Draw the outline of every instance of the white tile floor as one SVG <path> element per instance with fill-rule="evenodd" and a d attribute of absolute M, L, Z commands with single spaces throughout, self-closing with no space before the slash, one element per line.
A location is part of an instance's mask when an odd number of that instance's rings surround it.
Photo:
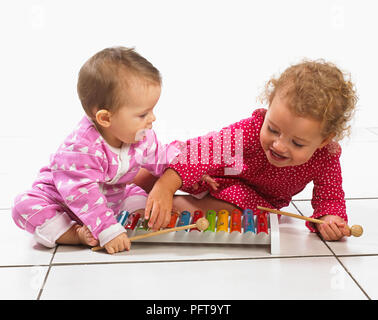
<path fill-rule="evenodd" d="M 55 249 L 47 249 L 35 243 L 30 235 L 17 228 L 11 219 L 10 210 L 13 196 L 31 183 L 33 173 L 17 172 L 18 185 L 10 183 L 10 174 L 2 173 L 0 184 L 3 195 L 0 205 L 0 299 L 364 299 L 378 299 L 378 277 L 376 272 L 378 264 L 378 189 L 374 183 L 378 177 L 378 170 L 373 170 L 378 148 L 378 133 L 368 128 L 358 128 L 349 142 L 344 143 L 342 161 L 344 181 L 350 225 L 361 224 L 364 228 L 364 235 L 360 238 L 350 238 L 337 242 L 324 242 L 315 234 L 309 233 L 302 221 L 282 216 L 280 223 L 280 255 L 271 256 L 269 246 L 232 245 L 190 245 L 146 243 L 133 244 L 132 251 L 111 255 L 100 252 L 92 252 L 88 248 L 76 246 L 59 246 Z M 295 197 L 286 211 L 311 215 L 311 186 Z M 193 285 L 177 286 L 183 280 Z M 18 137 L 16 142 L 21 144 L 28 141 Z M 17 159 L 9 166 L 17 167 Z"/>

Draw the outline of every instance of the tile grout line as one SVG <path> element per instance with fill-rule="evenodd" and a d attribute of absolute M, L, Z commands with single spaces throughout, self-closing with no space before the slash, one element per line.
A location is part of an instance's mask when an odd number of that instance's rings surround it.
<path fill-rule="evenodd" d="M 291 201 L 291 203 L 299 213 L 299 214 L 303 216 L 303 215 L 299 208 L 295 205 L 294 201 Z"/>
<path fill-rule="evenodd" d="M 55 256 L 56 250 L 57 252 L 58 245 L 56 246 L 49 263 L 47 272 L 39 292 L 37 297 L 36 300 L 40 300 L 42 293 L 46 284 L 47 280 L 48 277 L 52 266 L 53 266 L 52 262 Z"/>
<path fill-rule="evenodd" d="M 333 257 L 334 255 L 331 251 L 329 254 L 319 255 L 290 255 L 282 256 L 278 255 L 255 257 L 247 257 L 225 258 L 219 258 L 197 259 L 183 259 L 161 260 L 153 260 L 147 261 L 143 260 L 133 261 L 105 261 L 89 262 L 91 261 L 83 262 L 58 262 L 49 264 L 29 265 L 6 265 L 0 266 L 0 269 L 5 268 L 22 268 L 41 267 L 64 266 L 87 265 L 114 264 L 125 264 L 148 263 L 158 263 L 162 262 L 167 263 L 183 262 L 216 261 L 248 260 L 268 260 L 281 259 L 312 258 Z M 377 257 L 378 254 L 357 254 L 345 255 L 336 256 L 340 258 L 347 257 Z"/>
<path fill-rule="evenodd" d="M 325 240 L 323 240 L 319 233 L 316 233 L 319 238 L 329 250 L 331 252 L 334 257 L 343 268 L 345 271 L 350 277 L 362 292 L 367 298 L 368 300 L 372 300 L 362 287 L 353 276 L 339 258 L 329 245 L 327 244 Z M 298 211 L 303 216 L 302 212 L 298 209 L 296 205 L 292 202 L 293 205 Z"/>
<path fill-rule="evenodd" d="M 115 261 L 109 262 L 105 261 L 93 262 L 61 262 L 52 264 L 52 266 L 65 266 L 86 265 L 96 265 L 127 264 L 133 264 L 144 263 L 148 264 L 155 263 L 166 263 L 189 262 L 204 262 L 223 261 L 227 261 L 250 260 L 263 260 L 286 259 L 296 259 L 300 258 L 301 259 L 319 257 L 332 257 L 331 253 L 328 255 L 318 255 L 298 256 L 294 255 L 286 256 L 278 256 L 256 257 L 248 257 L 226 258 L 218 258 L 196 259 L 185 259 L 163 260 L 139 261 Z"/>
<path fill-rule="evenodd" d="M 24 268 L 41 267 L 47 267 L 50 265 L 46 264 L 21 264 L 19 265 L 0 265 L 0 269 L 5 268 Z"/>
<path fill-rule="evenodd" d="M 349 201 L 352 200 L 376 200 L 378 199 L 378 195 L 377 197 L 348 197 L 344 199 L 347 200 Z M 309 198 L 310 199 L 294 199 L 290 202 L 294 204 L 294 202 L 303 202 L 308 201 L 306 202 L 313 200 Z"/>
<path fill-rule="evenodd" d="M 323 239 L 318 235 L 318 236 L 329 249 L 333 254 L 336 259 L 343 268 L 345 271 L 355 283 L 366 297 L 367 297 L 368 300 L 372 300 L 371 299 L 369 296 L 358 282 L 354 277 L 349 271 L 339 258 Z"/>

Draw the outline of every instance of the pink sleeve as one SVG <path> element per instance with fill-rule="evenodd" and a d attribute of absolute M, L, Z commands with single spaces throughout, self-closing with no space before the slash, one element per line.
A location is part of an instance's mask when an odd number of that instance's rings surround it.
<path fill-rule="evenodd" d="M 336 215 L 341 217 L 347 222 L 348 220 L 346 212 L 345 199 L 345 194 L 342 188 L 342 179 L 341 168 L 339 159 L 341 154 L 341 148 L 339 151 L 333 154 L 326 152 L 322 157 L 322 165 L 318 168 L 317 173 L 313 181 L 314 183 L 313 195 L 311 203 L 314 209 L 313 218 L 318 218 L 325 215 Z M 316 231 L 312 223 L 306 222 L 306 226 L 312 231 Z"/>
<path fill-rule="evenodd" d="M 101 236 L 99 236 L 102 232 L 107 233 L 106 231 L 109 227 L 113 234 L 121 231 L 114 216 L 114 212 L 108 207 L 106 198 L 101 192 L 99 186 L 99 182 L 105 179 L 104 174 L 107 164 L 104 154 L 98 149 L 76 144 L 67 149 L 61 150 L 53 157 L 50 165 L 51 167 L 54 182 L 66 205 L 79 219 L 85 225 L 89 228 L 95 238 L 99 238 L 101 244 Z"/>

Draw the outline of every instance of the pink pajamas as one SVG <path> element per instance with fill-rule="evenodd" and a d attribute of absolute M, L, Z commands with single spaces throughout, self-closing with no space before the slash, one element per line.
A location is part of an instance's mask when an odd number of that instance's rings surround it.
<path fill-rule="evenodd" d="M 175 144 L 163 145 L 158 141 L 155 134 L 152 130 L 148 130 L 144 139 L 136 144 L 125 144 L 119 149 L 109 146 L 99 133 L 90 119 L 85 116 L 80 122 L 77 128 L 67 138 L 51 158 L 49 165 L 41 169 L 39 174 L 31 189 L 17 196 L 12 211 L 13 219 L 19 227 L 33 234 L 38 242 L 48 247 L 54 247 L 57 239 L 74 224 L 74 220 L 88 227 L 95 238 L 99 239 L 100 245 L 103 245 L 126 230 L 117 222 L 116 217 L 121 210 L 132 212 L 145 207 L 147 195 L 143 190 L 134 184 L 130 184 L 142 166 L 156 176 L 160 176 L 179 152 Z"/>

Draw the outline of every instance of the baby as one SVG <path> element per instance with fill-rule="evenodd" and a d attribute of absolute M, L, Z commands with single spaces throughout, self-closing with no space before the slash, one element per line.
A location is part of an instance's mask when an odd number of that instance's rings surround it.
<path fill-rule="evenodd" d="M 327 223 L 314 226 L 311 222 L 306 224 L 311 231 L 318 231 L 325 240 L 337 240 L 349 235 L 340 163 L 341 148 L 337 142 L 349 132 L 348 123 L 353 114 L 357 99 L 353 85 L 335 65 L 322 61 L 304 61 L 285 70 L 277 79 L 273 78 L 267 84 L 263 99 L 267 101 L 269 109 L 256 109 L 251 116 L 227 127 L 216 133 L 189 140 L 181 147 L 183 151 L 170 167 L 156 183 L 149 195 L 146 207 L 145 218 L 150 217 L 149 224 L 157 228 L 161 225 L 157 223 L 161 210 L 156 208 L 155 203 L 166 212 L 172 207 L 172 199 L 176 190 L 180 189 L 191 194 L 187 196 L 176 196 L 173 201 L 173 206 L 178 210 L 197 210 L 244 209 L 249 208 L 256 210 L 257 205 L 278 209 L 289 205 L 292 197 L 302 191 L 309 182 L 314 184 L 312 203 L 314 210 L 313 217 L 321 219 Z M 148 177 L 142 172 L 138 177 L 138 183 L 143 185 Z"/>
<path fill-rule="evenodd" d="M 114 253 L 130 249 L 130 242 L 123 226 L 117 222 L 117 217 L 121 211 L 144 213 L 147 195 L 141 188 L 131 183 L 140 168 L 144 168 L 155 176 L 161 175 L 167 167 L 169 163 L 179 152 L 174 143 L 167 145 L 160 144 L 151 128 L 156 119 L 153 112 L 161 94 L 161 77 L 159 71 L 149 62 L 132 49 L 121 47 L 103 49 L 89 59 L 80 70 L 77 87 L 80 100 L 86 114 L 75 129 L 60 146 L 56 153 L 51 156 L 50 164 L 41 170 L 31 189 L 17 196 L 12 211 L 13 219 L 18 226 L 33 234 L 36 241 L 47 247 L 53 247 L 57 244 L 83 244 L 91 246 L 100 245 L 105 247 L 108 253 Z"/>

